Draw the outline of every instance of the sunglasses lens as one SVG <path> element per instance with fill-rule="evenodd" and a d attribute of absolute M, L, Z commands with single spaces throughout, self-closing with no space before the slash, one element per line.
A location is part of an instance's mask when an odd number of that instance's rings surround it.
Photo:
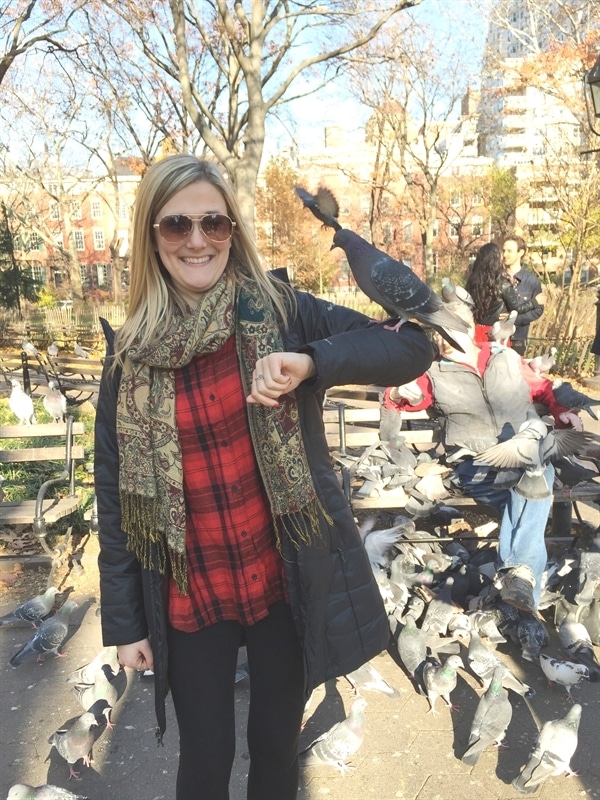
<path fill-rule="evenodd" d="M 206 237 L 214 241 L 226 241 L 232 234 L 232 222 L 228 216 L 221 214 L 216 213 L 203 216 L 200 221 L 201 228 Z"/>
<path fill-rule="evenodd" d="M 169 215 L 162 218 L 159 222 L 159 233 L 164 240 L 173 243 L 182 241 L 191 233 L 193 225 L 192 219 L 186 215 Z"/>

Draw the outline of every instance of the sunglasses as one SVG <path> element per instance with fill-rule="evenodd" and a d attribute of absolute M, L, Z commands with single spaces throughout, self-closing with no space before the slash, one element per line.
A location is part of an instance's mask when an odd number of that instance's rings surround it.
<path fill-rule="evenodd" d="M 231 237 L 236 223 L 229 216 L 219 213 L 208 213 L 198 216 L 191 216 L 184 214 L 173 214 L 162 217 L 158 223 L 154 223 L 152 227 L 158 230 L 162 239 L 169 243 L 179 243 L 184 241 L 193 231 L 194 222 L 197 221 L 204 236 L 212 242 L 225 242 Z"/>

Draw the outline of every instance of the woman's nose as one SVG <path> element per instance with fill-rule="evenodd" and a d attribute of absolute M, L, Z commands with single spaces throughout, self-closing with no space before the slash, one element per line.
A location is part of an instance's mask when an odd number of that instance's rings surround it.
<path fill-rule="evenodd" d="M 202 230 L 199 220 L 194 220 L 192 230 L 188 237 L 187 244 L 193 247 L 201 247 L 206 245 L 209 240 L 207 238 Z"/>

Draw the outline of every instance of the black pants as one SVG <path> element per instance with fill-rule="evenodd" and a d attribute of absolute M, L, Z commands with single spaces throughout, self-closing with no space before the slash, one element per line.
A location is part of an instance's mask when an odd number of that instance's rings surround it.
<path fill-rule="evenodd" d="M 298 747 L 304 703 L 304 673 L 302 652 L 288 604 L 278 603 L 272 606 L 268 617 L 246 628 L 235 622 L 221 622 L 191 634 L 169 629 L 169 680 L 179 727 L 180 757 L 175 800 L 229 800 L 228 789 L 235 751 L 234 680 L 239 647 L 244 633 L 250 676 L 250 702 L 247 737 L 250 759 L 247 794 L 248 800 L 296 800 L 298 788 Z"/>
<path fill-rule="evenodd" d="M 524 356 L 526 351 L 527 343 L 527 339 L 516 339 L 512 338 L 511 341 L 511 346 L 513 350 L 514 350 L 522 356 Z"/>

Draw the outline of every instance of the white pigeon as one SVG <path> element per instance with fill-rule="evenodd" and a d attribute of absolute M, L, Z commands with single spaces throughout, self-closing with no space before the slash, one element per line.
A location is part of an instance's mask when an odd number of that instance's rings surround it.
<path fill-rule="evenodd" d="M 25 425 L 36 424 L 34 405 L 31 397 L 25 393 L 19 381 L 13 378 L 10 381 L 12 388 L 9 400 L 9 407 L 12 412 L 17 418 L 19 424 Z"/>
<path fill-rule="evenodd" d="M 36 347 L 32 343 L 25 339 L 22 339 L 22 350 L 29 355 L 34 357 L 38 356 L 39 353 Z"/>
<path fill-rule="evenodd" d="M 89 352 L 78 344 L 79 343 L 75 342 L 74 347 L 74 352 L 77 357 L 86 359 L 90 358 Z"/>
<path fill-rule="evenodd" d="M 344 775 L 350 768 L 347 762 L 359 749 L 363 742 L 365 731 L 365 711 L 367 703 L 363 697 L 359 696 L 354 699 L 348 715 L 344 720 L 336 723 L 325 733 L 313 741 L 300 755 L 300 767 L 307 767 L 328 765 L 333 767 Z"/>
<path fill-rule="evenodd" d="M 527 360 L 529 366 L 536 374 L 540 375 L 544 373 L 548 373 L 556 364 L 555 356 L 557 352 L 557 348 L 552 346 L 548 352 Z"/>
<path fill-rule="evenodd" d="M 58 356 L 59 352 L 59 346 L 57 341 L 53 341 L 47 348 L 47 352 L 48 356 L 52 358 L 56 358 Z"/>
<path fill-rule="evenodd" d="M 67 400 L 63 393 L 56 387 L 56 383 L 51 380 L 48 383 L 48 391 L 43 400 L 43 405 L 46 411 L 53 419 L 55 423 L 64 422 L 67 410 Z"/>
<path fill-rule="evenodd" d="M 527 499 L 541 499 L 551 495 L 552 489 L 547 483 L 544 473 L 548 463 L 564 456 L 572 455 L 585 444 L 585 436 L 583 432 L 568 429 L 560 430 L 548 430 L 544 422 L 535 416 L 525 421 L 511 438 L 497 444 L 476 455 L 472 462 L 476 464 L 486 464 L 501 470 L 522 470 L 521 474 L 515 478 L 515 491 Z"/>
<path fill-rule="evenodd" d="M 500 319 L 493 323 L 487 335 L 489 341 L 493 341 L 503 346 L 508 346 L 509 341 L 516 331 L 515 321 L 518 314 L 517 310 L 512 310 L 506 319 Z"/>
<path fill-rule="evenodd" d="M 582 706 L 575 703 L 563 719 L 547 721 L 541 728 L 536 744 L 531 752 L 527 763 L 519 775 L 512 781 L 512 786 L 522 793 L 532 793 L 548 778 L 552 776 L 558 776 L 564 773 L 573 774 L 570 768 L 570 761 L 577 747 L 578 741 L 578 730 L 581 718 Z"/>
<path fill-rule="evenodd" d="M 583 664 L 562 660 L 556 659 L 544 653 L 540 653 L 539 658 L 540 665 L 549 683 L 556 683 L 565 687 L 568 696 L 571 701 L 574 701 L 571 691 L 571 687 L 585 680 L 589 680 L 589 668 Z"/>
<path fill-rule="evenodd" d="M 26 784 L 15 784 L 9 790 L 7 800 L 88 800 L 88 798 L 65 789 L 51 784 L 44 784 L 36 787 Z"/>
<path fill-rule="evenodd" d="M 92 685 L 95 681 L 96 676 L 105 664 L 109 666 L 114 676 L 118 674 L 121 668 L 119 663 L 116 646 L 107 646 L 102 649 L 92 660 L 69 674 L 66 679 L 66 682 L 71 683 Z"/>

